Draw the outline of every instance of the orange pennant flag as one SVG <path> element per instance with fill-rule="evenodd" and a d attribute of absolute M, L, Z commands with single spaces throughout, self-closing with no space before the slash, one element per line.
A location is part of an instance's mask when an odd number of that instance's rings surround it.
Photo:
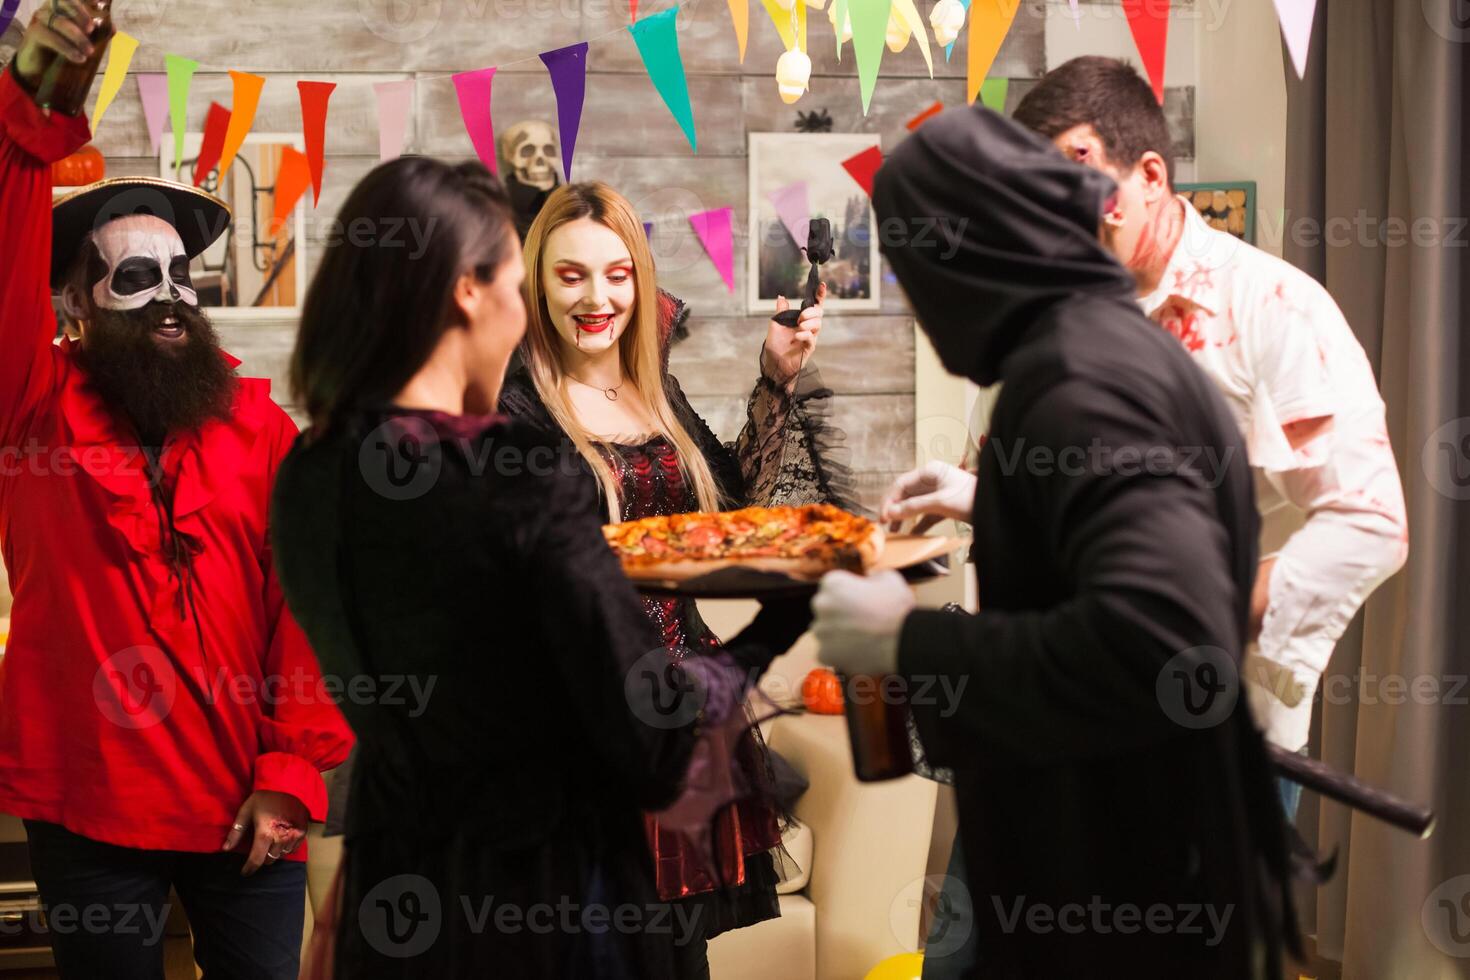
<path fill-rule="evenodd" d="M 1013 22 L 1021 0 L 972 0 L 969 11 L 970 20 L 968 40 L 967 83 L 967 103 L 973 104 L 980 92 L 983 83 Z"/>
<path fill-rule="evenodd" d="M 265 81 L 262 76 L 230 70 L 234 92 L 229 127 L 227 131 L 219 168 L 220 176 L 224 176 L 252 127 L 262 89 Z"/>
<path fill-rule="evenodd" d="M 748 40 L 749 14 L 748 0 L 727 0 L 738 44 L 740 63 L 744 62 Z"/>
<path fill-rule="evenodd" d="M 285 146 L 282 151 L 280 166 L 276 176 L 274 198 L 274 211 L 268 234 L 272 238 L 279 234 L 296 205 L 312 182 L 311 168 L 307 157 L 293 147 Z"/>

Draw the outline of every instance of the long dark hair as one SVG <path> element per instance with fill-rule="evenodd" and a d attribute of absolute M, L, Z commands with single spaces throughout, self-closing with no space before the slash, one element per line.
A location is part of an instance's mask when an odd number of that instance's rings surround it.
<path fill-rule="evenodd" d="M 290 374 L 293 397 L 308 412 L 315 433 L 320 436 L 352 411 L 383 406 L 409 381 L 430 356 L 449 324 L 455 283 L 468 272 L 488 283 L 506 257 L 514 229 L 508 198 L 501 183 L 479 161 L 455 165 L 425 157 L 401 157 L 376 167 L 354 188 L 341 209 L 305 298 Z"/>

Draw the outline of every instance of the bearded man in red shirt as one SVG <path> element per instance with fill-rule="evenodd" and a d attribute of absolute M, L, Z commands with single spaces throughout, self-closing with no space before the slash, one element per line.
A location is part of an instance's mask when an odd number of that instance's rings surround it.
<path fill-rule="evenodd" d="M 39 109 L 31 99 L 47 49 L 82 61 L 90 15 L 72 0 L 56 0 L 31 22 L 15 60 L 0 77 L 0 492 L 0 548 L 14 595 L 10 636 L 0 669 L 0 809 L 23 818 L 59 969 L 65 977 L 162 977 L 161 933 L 171 887 L 178 893 L 194 929 L 196 957 L 208 976 L 296 977 L 304 911 L 306 825 L 325 818 L 326 794 L 320 772 L 344 760 L 352 739 L 303 635 L 286 610 L 272 565 L 266 510 L 277 468 L 296 432 L 264 381 L 237 377 L 189 283 L 189 261 L 226 231 L 230 212 L 211 195 L 171 182 L 131 177 L 99 183 L 54 203 L 49 166 L 89 141 L 88 121 Z M 53 289 L 80 330 L 80 340 L 54 344 Z"/>

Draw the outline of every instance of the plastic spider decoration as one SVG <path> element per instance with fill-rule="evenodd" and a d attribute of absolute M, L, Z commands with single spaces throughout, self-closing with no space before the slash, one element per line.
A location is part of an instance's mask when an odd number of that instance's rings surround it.
<path fill-rule="evenodd" d="M 808 112 L 798 112 L 795 126 L 796 132 L 811 133 L 831 133 L 833 126 L 833 120 L 827 110 L 821 109 Z"/>

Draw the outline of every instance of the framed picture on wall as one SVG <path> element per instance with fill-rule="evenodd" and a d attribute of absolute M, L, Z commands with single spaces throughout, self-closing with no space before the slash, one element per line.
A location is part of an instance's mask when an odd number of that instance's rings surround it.
<path fill-rule="evenodd" d="M 1228 232 L 1251 244 L 1255 244 L 1255 215 L 1256 185 L 1254 181 L 1236 181 L 1238 182 L 1180 183 L 1175 185 L 1176 192 L 1186 197 L 1211 227 Z"/>
<path fill-rule="evenodd" d="M 867 193 L 845 169 L 841 162 L 880 144 L 879 134 L 750 133 L 748 157 L 750 233 L 748 237 L 747 313 L 769 315 L 777 296 L 802 297 L 810 266 L 800 249 L 794 230 L 804 238 L 807 218 L 827 218 L 831 224 L 835 255 L 822 268 L 822 277 L 828 286 L 827 310 L 878 310 L 880 301 L 880 265 L 877 237 L 872 233 L 875 222 Z"/>

